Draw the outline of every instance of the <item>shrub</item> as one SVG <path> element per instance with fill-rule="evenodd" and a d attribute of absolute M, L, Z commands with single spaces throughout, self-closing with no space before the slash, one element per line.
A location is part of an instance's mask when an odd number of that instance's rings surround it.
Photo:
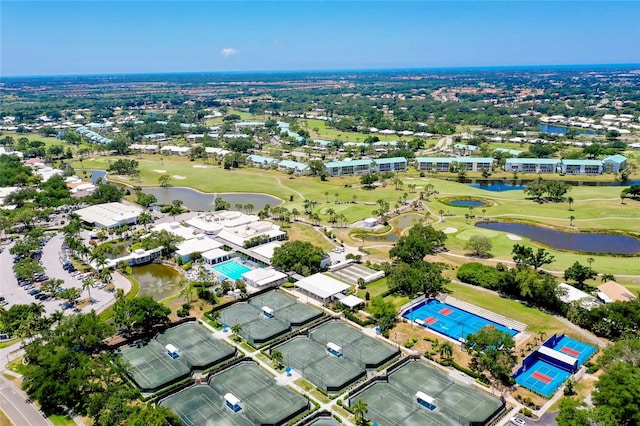
<path fill-rule="evenodd" d="M 459 267 L 456 274 L 457 279 L 470 284 L 480 286 L 484 288 L 495 290 L 498 289 L 498 284 L 502 275 L 503 274 L 494 267 L 475 262 L 470 262 Z"/>

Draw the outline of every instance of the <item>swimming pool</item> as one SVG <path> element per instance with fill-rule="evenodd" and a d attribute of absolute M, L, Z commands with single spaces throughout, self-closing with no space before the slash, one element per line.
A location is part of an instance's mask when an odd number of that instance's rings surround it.
<path fill-rule="evenodd" d="M 486 326 L 491 325 L 502 331 L 507 331 L 512 337 L 519 332 L 503 325 L 439 301 L 434 299 L 431 299 L 411 308 L 403 314 L 403 317 L 427 328 L 445 335 L 459 341 L 476 332 Z"/>
<path fill-rule="evenodd" d="M 252 270 L 244 265 L 234 260 L 229 261 L 212 266 L 214 270 L 228 278 L 233 280 L 237 280 L 242 278 L 242 274 L 243 274 Z"/>

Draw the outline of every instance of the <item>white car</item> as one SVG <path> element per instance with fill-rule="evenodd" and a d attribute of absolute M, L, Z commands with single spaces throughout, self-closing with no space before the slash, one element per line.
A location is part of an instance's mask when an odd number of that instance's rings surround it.
<path fill-rule="evenodd" d="M 526 421 L 520 417 L 514 416 L 510 419 L 510 423 L 511 425 L 520 426 L 526 426 Z"/>

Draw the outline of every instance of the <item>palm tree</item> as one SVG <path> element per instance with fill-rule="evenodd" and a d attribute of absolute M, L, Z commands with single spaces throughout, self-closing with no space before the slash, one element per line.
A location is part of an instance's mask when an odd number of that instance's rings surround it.
<path fill-rule="evenodd" d="M 486 209 L 482 209 L 482 218 L 484 221 L 485 217 Z"/>
<path fill-rule="evenodd" d="M 590 270 L 592 268 L 592 264 L 594 261 L 595 260 L 591 257 L 590 257 L 585 260 L 588 262 Z"/>
<path fill-rule="evenodd" d="M 363 425 L 367 423 L 365 416 L 368 411 L 368 404 L 362 398 L 358 398 L 358 400 L 354 404 L 352 408 L 353 412 L 354 412 L 356 425 Z"/>
<path fill-rule="evenodd" d="M 326 203 L 329 203 L 329 191 L 325 191 L 324 194 L 326 199 Z"/>
<path fill-rule="evenodd" d="M 570 211 L 574 210 L 572 209 L 572 205 L 574 201 L 575 200 L 571 197 L 567 197 L 567 201 L 569 205 L 569 211 Z"/>
<path fill-rule="evenodd" d="M 335 201 L 336 205 L 338 203 L 339 193 L 337 192 L 333 195 L 335 195 Z"/>
<path fill-rule="evenodd" d="M 440 220 L 443 221 L 443 218 L 444 210 L 440 209 L 442 210 L 439 210 Z"/>
<path fill-rule="evenodd" d="M 62 311 L 58 310 L 56 310 L 50 315 L 50 319 L 54 324 L 59 325 L 61 321 L 64 317 L 64 313 Z"/>
<path fill-rule="evenodd" d="M 573 221 L 575 220 L 575 216 L 573 215 L 572 215 L 569 217 L 570 221 L 570 226 L 573 226 Z"/>
<path fill-rule="evenodd" d="M 231 326 L 231 330 L 235 337 L 235 338 L 239 338 L 239 336 L 242 331 L 242 326 L 238 323 L 236 323 Z"/>
<path fill-rule="evenodd" d="M 136 219 L 137 223 L 143 225 L 146 231 L 148 229 L 147 225 L 151 223 L 153 223 L 153 218 L 151 214 L 149 212 L 143 211 Z"/>
<path fill-rule="evenodd" d="M 214 322 L 218 324 L 221 318 L 221 312 L 218 310 L 213 310 L 208 313 L 208 317 Z"/>
<path fill-rule="evenodd" d="M 615 276 L 611 274 L 604 274 L 604 272 L 601 276 L 601 282 L 604 283 L 610 281 L 615 281 Z"/>
<path fill-rule="evenodd" d="M 93 302 L 92 296 L 91 298 L 90 290 L 94 285 L 95 284 L 92 278 L 87 278 L 82 281 L 82 289 L 88 291 L 89 300 L 89 304 Z"/>
<path fill-rule="evenodd" d="M 293 216 L 296 221 L 298 220 L 299 212 L 296 208 L 293 208 L 291 212 Z"/>
<path fill-rule="evenodd" d="M 276 365 L 276 369 L 277 369 L 281 368 L 283 364 L 282 363 L 284 358 L 282 352 L 278 350 L 274 350 L 272 351 L 271 352 L 271 356 L 272 360 Z"/>
<path fill-rule="evenodd" d="M 451 358 L 453 354 L 453 347 L 451 343 L 447 341 L 443 343 L 442 343 L 439 348 L 439 354 L 442 359 L 451 359 Z"/>
<path fill-rule="evenodd" d="M 425 214 L 426 221 L 426 225 L 429 226 L 430 222 L 431 213 L 430 211 L 426 211 Z"/>

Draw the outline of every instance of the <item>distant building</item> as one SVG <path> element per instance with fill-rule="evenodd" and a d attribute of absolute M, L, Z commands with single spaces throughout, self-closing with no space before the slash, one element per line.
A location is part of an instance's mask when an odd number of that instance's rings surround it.
<path fill-rule="evenodd" d="M 603 160 L 603 166 L 605 171 L 608 171 L 613 173 L 617 173 L 625 169 L 627 164 L 627 158 L 620 154 L 616 154 L 608 157 Z"/>
<path fill-rule="evenodd" d="M 599 286 L 597 294 L 599 299 L 600 299 L 605 303 L 619 302 L 623 302 L 632 301 L 638 298 L 633 294 L 625 287 L 621 285 L 614 281 L 609 281 Z"/>
<path fill-rule="evenodd" d="M 75 211 L 82 221 L 95 227 L 111 229 L 124 225 L 135 224 L 139 215 L 144 211 L 138 206 L 116 202 L 108 203 L 95 205 Z"/>
<path fill-rule="evenodd" d="M 328 172 L 330 176 L 335 176 L 372 173 L 372 172 L 403 171 L 407 171 L 407 159 L 403 157 L 395 157 L 393 158 L 384 158 L 369 160 L 361 160 L 339 161 L 330 162 L 325 164 L 325 168 Z"/>
<path fill-rule="evenodd" d="M 446 172 L 450 171 L 451 167 L 454 163 L 464 165 L 466 171 L 477 171 L 490 170 L 494 160 L 489 157 L 458 157 L 454 158 L 450 157 L 420 157 L 416 159 L 416 167 L 418 171 L 427 171 Z"/>

